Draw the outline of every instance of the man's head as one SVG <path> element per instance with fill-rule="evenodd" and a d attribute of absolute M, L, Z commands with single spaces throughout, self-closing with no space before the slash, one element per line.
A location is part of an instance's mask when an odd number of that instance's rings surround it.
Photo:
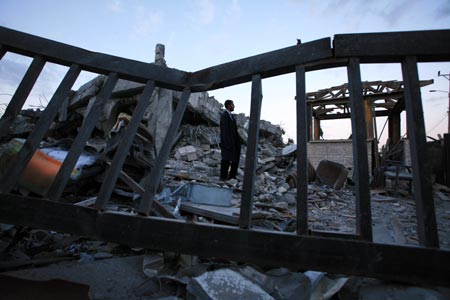
<path fill-rule="evenodd" d="M 231 112 L 234 111 L 234 102 L 231 100 L 226 100 L 224 104 L 226 109 Z"/>

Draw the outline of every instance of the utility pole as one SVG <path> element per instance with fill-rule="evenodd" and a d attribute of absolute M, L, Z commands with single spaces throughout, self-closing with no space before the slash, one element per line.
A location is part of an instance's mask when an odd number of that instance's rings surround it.
<path fill-rule="evenodd" d="M 438 70 L 438 74 L 439 78 L 440 76 L 444 77 L 449 81 L 448 98 L 449 103 L 448 104 L 448 112 L 447 110 L 448 116 L 448 131 L 446 132 L 450 133 L 450 72 L 447 74 L 441 74 L 440 70 L 439 72 Z"/>

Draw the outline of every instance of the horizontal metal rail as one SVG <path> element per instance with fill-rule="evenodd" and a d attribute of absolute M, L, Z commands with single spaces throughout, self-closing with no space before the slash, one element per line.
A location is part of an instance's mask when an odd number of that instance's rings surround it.
<path fill-rule="evenodd" d="M 87 236 L 101 240 L 111 241 L 135 247 L 141 247 L 163 251 L 172 251 L 203 256 L 211 256 L 270 267 L 284 266 L 292 269 L 315 270 L 348 275 L 360 275 L 418 284 L 425 283 L 435 285 L 450 286 L 450 252 L 434 249 L 380 244 L 344 239 L 316 237 L 256 230 L 248 230 L 230 226 L 210 225 L 151 217 L 144 217 L 108 212 L 100 212 L 94 209 L 40 199 L 3 194 L 0 198 L 0 221 Z"/>

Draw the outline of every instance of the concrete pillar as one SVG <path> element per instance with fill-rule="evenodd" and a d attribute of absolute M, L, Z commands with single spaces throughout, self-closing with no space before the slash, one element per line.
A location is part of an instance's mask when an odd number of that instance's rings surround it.
<path fill-rule="evenodd" d="M 155 48 L 155 64 L 163 66 L 168 66 L 166 65 L 165 56 L 165 45 L 161 44 L 157 44 Z"/>
<path fill-rule="evenodd" d="M 173 116 L 173 102 L 174 92 L 171 90 L 160 88 L 156 88 L 154 93 L 153 93 L 151 101 L 146 113 L 148 116 L 148 123 L 147 127 L 151 134 L 154 140 L 156 155 L 158 155 L 165 138 Z M 155 64 L 166 67 L 166 62 L 164 58 L 165 52 L 165 46 L 161 44 L 157 44 L 155 48 Z"/>

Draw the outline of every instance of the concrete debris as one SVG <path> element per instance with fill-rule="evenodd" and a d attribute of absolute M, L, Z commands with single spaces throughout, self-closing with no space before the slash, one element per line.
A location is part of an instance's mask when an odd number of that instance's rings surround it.
<path fill-rule="evenodd" d="M 186 290 L 193 296 L 191 299 L 200 300 L 206 299 L 223 300 L 233 299 L 240 300 L 238 299 L 273 300 L 275 299 L 271 296 L 260 287 L 237 272 L 229 269 L 220 269 L 215 271 L 207 272 L 198 277 L 193 278 L 189 283 Z"/>
<path fill-rule="evenodd" d="M 193 161 L 197 159 L 197 155 L 195 147 L 191 146 L 186 146 L 184 147 L 178 148 L 176 151 L 175 157 L 179 160 L 189 161 Z"/>
<path fill-rule="evenodd" d="M 334 162 L 326 160 L 320 161 L 316 171 L 317 177 L 321 183 L 332 186 L 334 189 L 338 190 L 343 187 L 347 180 L 348 171 L 344 165 Z"/>
<path fill-rule="evenodd" d="M 164 261 L 162 256 L 158 255 L 148 255 L 143 257 L 143 272 L 147 277 L 152 278 L 158 275 L 158 273 L 162 268 L 164 264 Z"/>
<path fill-rule="evenodd" d="M 311 283 L 308 277 L 302 273 L 298 272 L 292 272 L 285 268 L 272 269 L 264 273 L 264 274 L 249 266 L 239 270 L 244 276 L 257 283 L 267 292 L 277 300 L 306 300 L 310 299 L 311 291 Z"/>
<path fill-rule="evenodd" d="M 184 190 L 186 191 L 185 198 L 186 200 L 196 204 L 205 204 L 217 206 L 223 206 L 227 207 L 231 206 L 232 194 L 232 190 L 228 188 L 211 186 L 203 184 L 197 183 L 189 183 Z M 174 196 L 181 195 L 177 192 Z"/>

